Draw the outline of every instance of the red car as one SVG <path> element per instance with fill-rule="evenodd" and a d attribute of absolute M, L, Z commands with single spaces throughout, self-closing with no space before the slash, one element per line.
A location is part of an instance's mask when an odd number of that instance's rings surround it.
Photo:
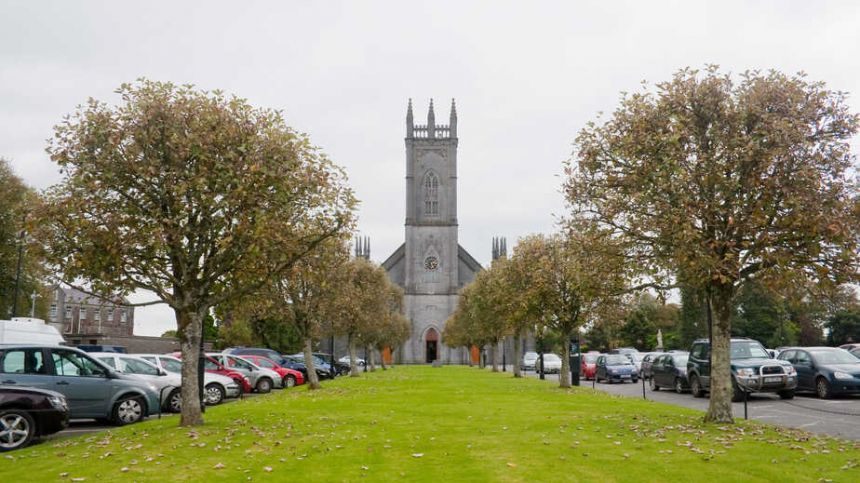
<path fill-rule="evenodd" d="M 580 369 L 582 377 L 586 380 L 590 380 L 595 378 L 596 370 L 597 368 L 596 363 L 597 357 L 601 354 L 598 352 L 590 352 L 582 355 L 581 360 L 581 367 Z"/>
<path fill-rule="evenodd" d="M 286 388 L 292 387 L 303 384 L 305 382 L 302 373 L 299 371 L 283 367 L 279 365 L 270 359 L 263 356 L 255 355 L 241 355 L 239 357 L 255 364 L 260 367 L 273 370 L 280 375 L 283 380 L 283 387 Z"/>
<path fill-rule="evenodd" d="M 205 365 L 205 371 L 229 377 L 232 379 L 243 388 L 243 393 L 249 393 L 253 391 L 253 389 L 247 377 L 236 371 L 228 369 L 209 356 L 206 356 Z M 176 352 L 167 354 L 180 359 L 181 359 L 181 352 Z"/>

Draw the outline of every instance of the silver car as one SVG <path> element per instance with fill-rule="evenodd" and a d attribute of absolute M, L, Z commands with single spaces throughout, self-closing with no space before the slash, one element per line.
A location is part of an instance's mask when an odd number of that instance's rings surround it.
<path fill-rule="evenodd" d="M 122 353 L 108 352 L 90 352 L 89 354 L 118 372 L 124 374 L 129 374 L 152 383 L 158 389 L 163 411 L 177 413 L 181 411 L 181 376 L 174 374 L 170 374 L 162 370 L 153 364 L 138 357 Z"/>
<path fill-rule="evenodd" d="M 216 405 L 221 403 L 226 398 L 235 398 L 240 396 L 242 388 L 234 380 L 229 377 L 209 372 L 204 372 L 204 379 L 205 401 L 207 405 Z M 157 366 L 163 370 L 173 374 L 181 375 L 182 363 L 180 359 L 168 355 L 152 354 L 134 354 L 137 356 Z"/>
<path fill-rule="evenodd" d="M 84 352 L 70 347 L 38 345 L 14 345 L 0 348 L 0 384 L 32 387 L 53 390 L 64 395 L 69 403 L 70 419 L 92 418 L 111 421 L 116 424 L 121 425 L 137 422 L 149 415 L 157 414 L 160 409 L 158 389 L 151 383 L 129 375 L 121 374 Z"/>
<path fill-rule="evenodd" d="M 220 353 L 207 353 L 207 355 L 215 359 L 226 368 L 239 372 L 246 376 L 254 390 L 259 393 L 266 393 L 270 392 L 272 388 L 283 389 L 283 382 L 280 376 L 274 371 L 260 367 L 235 355 Z"/>

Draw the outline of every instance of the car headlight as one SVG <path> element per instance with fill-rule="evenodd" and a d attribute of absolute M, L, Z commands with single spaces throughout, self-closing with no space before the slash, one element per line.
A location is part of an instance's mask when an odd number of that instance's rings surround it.
<path fill-rule="evenodd" d="M 843 372 L 837 371 L 835 372 L 834 373 L 834 378 L 842 380 L 851 379 L 854 377 L 851 374 Z"/>
<path fill-rule="evenodd" d="M 796 370 L 793 366 L 790 366 L 786 367 L 786 373 L 787 375 L 792 376 L 796 375 Z"/>
<path fill-rule="evenodd" d="M 48 400 L 52 406 L 56 409 L 61 410 L 67 410 L 68 408 L 66 400 L 64 397 L 48 396 Z"/>
<path fill-rule="evenodd" d="M 737 374 L 742 377 L 751 377 L 755 375 L 755 370 L 751 368 L 742 368 L 737 370 Z"/>

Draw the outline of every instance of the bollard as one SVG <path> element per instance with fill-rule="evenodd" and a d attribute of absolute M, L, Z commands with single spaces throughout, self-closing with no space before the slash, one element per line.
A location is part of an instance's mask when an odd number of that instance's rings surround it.
<path fill-rule="evenodd" d="M 643 399 L 646 400 L 647 400 L 645 387 L 645 377 L 641 378 L 642 384 L 642 391 Z"/>

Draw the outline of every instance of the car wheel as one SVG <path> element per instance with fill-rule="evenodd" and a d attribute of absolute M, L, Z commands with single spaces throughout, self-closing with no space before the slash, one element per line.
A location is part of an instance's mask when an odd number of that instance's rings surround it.
<path fill-rule="evenodd" d="M 17 409 L 0 410 L 0 451 L 8 451 L 20 448 L 26 446 L 34 437 L 36 433 L 36 426 L 32 417 L 25 411 Z"/>
<path fill-rule="evenodd" d="M 257 381 L 256 386 L 256 391 L 262 394 L 269 393 L 272 388 L 272 381 L 267 378 L 262 378 Z"/>
<path fill-rule="evenodd" d="M 787 390 L 783 391 L 779 391 L 778 394 L 780 398 L 784 400 L 788 400 L 793 399 L 795 395 L 795 391 L 793 390 Z"/>
<path fill-rule="evenodd" d="M 659 391 L 660 388 L 659 387 L 656 382 L 654 378 L 653 377 L 649 379 L 649 386 L 652 391 Z"/>
<path fill-rule="evenodd" d="M 692 375 L 690 379 L 690 386 L 692 395 L 697 398 L 700 398 L 704 396 L 704 392 L 701 386 L 698 376 Z"/>
<path fill-rule="evenodd" d="M 676 393 L 681 394 L 684 392 L 684 388 L 683 381 L 679 378 L 681 377 L 676 377 L 674 381 L 674 389 Z"/>
<path fill-rule="evenodd" d="M 220 404 L 224 400 L 226 396 L 226 392 L 220 385 L 213 383 L 205 386 L 205 403 L 209 405 L 216 405 Z"/>
<path fill-rule="evenodd" d="M 296 383 L 296 377 L 292 375 L 288 375 L 284 377 L 283 382 L 283 386 L 286 388 L 290 388 L 295 387 Z"/>
<path fill-rule="evenodd" d="M 826 399 L 830 398 L 832 395 L 832 393 L 829 382 L 823 377 L 819 377 L 816 381 L 816 392 L 819 398 Z"/>
<path fill-rule="evenodd" d="M 129 397 L 121 399 L 114 405 L 112 413 L 112 420 L 114 424 L 121 425 L 133 424 L 140 421 L 144 418 L 146 411 L 146 406 L 141 397 Z"/>
<path fill-rule="evenodd" d="M 170 394 L 168 398 L 166 406 L 168 411 L 174 413 L 181 413 L 181 403 L 182 401 L 180 388 L 175 388 Z"/>

